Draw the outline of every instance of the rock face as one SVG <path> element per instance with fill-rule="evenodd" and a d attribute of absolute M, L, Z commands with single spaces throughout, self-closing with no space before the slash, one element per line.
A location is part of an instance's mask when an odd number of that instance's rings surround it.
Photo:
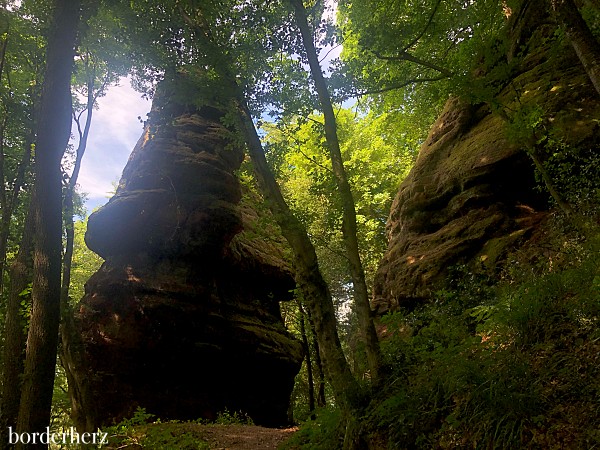
<path fill-rule="evenodd" d="M 75 421 L 80 429 L 90 429 L 122 420 L 141 407 L 163 419 L 213 419 L 219 411 L 244 411 L 258 424 L 273 426 L 285 424 L 293 382 L 303 357 L 301 344 L 286 331 L 277 302 L 288 299 L 295 284 L 291 271 L 283 257 L 281 242 L 268 243 L 248 231 L 257 228 L 258 215 L 242 196 L 240 185 L 234 174 L 243 159 L 243 151 L 229 142 L 227 129 L 220 123 L 221 112 L 206 106 L 199 110 L 175 104 L 164 86 L 162 95 L 157 94 L 147 128 L 135 148 L 126 167 L 115 196 L 90 218 L 86 238 L 89 247 L 107 260 L 88 282 L 74 319 L 75 338 L 67 351 Z"/>
<path fill-rule="evenodd" d="M 457 99 L 450 99 L 420 150 L 415 166 L 401 185 L 392 207 L 387 226 L 389 245 L 376 276 L 373 305 L 380 314 L 402 306 L 409 308 L 430 298 L 432 293 L 442 286 L 449 267 L 459 263 L 469 264 L 471 268 L 492 270 L 508 250 L 526 240 L 547 212 L 547 195 L 535 190 L 534 165 L 522 146 L 507 138 L 507 117 L 492 111 L 487 104 L 468 104 Z M 538 107 L 549 117 L 553 127 L 554 138 L 569 146 L 589 148 L 598 144 L 599 98 L 571 47 L 566 43 L 557 51 L 553 38 L 554 29 L 541 12 L 547 9 L 534 0 L 512 25 L 512 41 L 505 59 L 514 63 L 514 70 L 495 99 L 504 111 L 516 111 L 524 107 Z M 517 58 L 512 53 L 518 48 L 525 48 L 525 54 Z"/>

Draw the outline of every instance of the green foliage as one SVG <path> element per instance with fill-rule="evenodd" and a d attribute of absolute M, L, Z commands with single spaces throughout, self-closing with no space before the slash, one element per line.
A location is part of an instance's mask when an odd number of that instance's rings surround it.
<path fill-rule="evenodd" d="M 73 425 L 70 417 L 71 407 L 71 401 L 68 392 L 67 378 L 64 369 L 60 363 L 60 360 L 56 365 L 56 371 L 55 375 L 50 427 L 53 431 L 68 432 Z"/>
<path fill-rule="evenodd" d="M 597 147 L 573 147 L 566 145 L 562 139 L 550 139 L 546 146 L 546 152 L 544 166 L 554 181 L 557 188 L 568 202 L 576 206 L 582 211 L 589 215 L 597 214 L 600 203 L 600 154 Z"/>
<path fill-rule="evenodd" d="M 464 79 L 470 78 L 474 62 L 479 60 L 482 46 L 495 37 L 503 22 L 501 3 L 493 1 L 469 2 L 427 0 L 423 2 L 385 0 L 376 2 L 364 0 L 340 1 L 340 25 L 344 46 L 341 58 L 343 62 L 339 71 L 333 76 L 335 84 L 347 95 L 369 93 L 367 102 L 371 108 L 379 108 L 384 111 L 399 110 L 419 133 L 423 137 L 451 91 L 455 92 Z"/>
<path fill-rule="evenodd" d="M 170 450 L 174 449 L 191 450 L 208 450 L 209 446 L 194 429 L 193 424 L 173 422 L 162 423 L 158 421 L 151 423 L 154 415 L 146 412 L 145 408 L 138 408 L 132 417 L 124 420 L 118 424 L 103 431 L 108 433 L 108 444 L 102 448 L 112 449 L 132 447 L 153 450 Z"/>
<path fill-rule="evenodd" d="M 308 450 L 335 449 L 340 448 L 341 443 L 339 439 L 340 433 L 341 415 L 340 410 L 324 409 L 317 410 L 315 420 L 309 420 L 302 424 L 300 430 L 293 435 L 290 439 L 283 444 L 283 449 L 295 449 L 300 448 Z"/>
<path fill-rule="evenodd" d="M 600 335 L 600 262 L 597 243 L 589 243 L 582 252 L 580 264 L 533 278 L 524 278 L 494 287 L 484 278 L 470 275 L 462 269 L 455 278 L 459 283 L 440 293 L 436 302 L 409 313 L 399 313 L 385 317 L 382 321 L 387 338 L 381 343 L 386 362 L 393 370 L 386 387 L 373 402 L 367 418 L 374 439 L 386 440 L 389 448 L 532 448 L 588 448 L 598 437 L 600 412 L 594 404 L 600 393 L 600 368 L 598 364 L 598 339 Z"/>
<path fill-rule="evenodd" d="M 322 116 L 313 115 L 308 120 L 296 119 L 277 125 L 265 125 L 266 134 L 265 138 L 268 159 L 278 177 L 283 192 L 290 206 L 298 217 L 305 223 L 318 251 L 322 267 L 339 299 L 344 297 L 349 278 L 344 258 L 339 256 L 344 253 L 341 235 L 341 215 L 329 158 L 323 135 Z M 355 202 L 361 257 L 369 283 L 386 247 L 385 224 L 392 200 L 398 186 L 412 165 L 416 153 L 417 143 L 408 136 L 395 130 L 401 128 L 394 114 L 370 115 L 363 116 L 341 108 L 337 113 L 338 134 L 345 166 Z"/>
<path fill-rule="evenodd" d="M 254 423 L 250 417 L 246 413 L 234 411 L 232 414 L 226 407 L 225 410 L 218 412 L 217 417 L 213 423 L 219 425 L 254 425 Z"/>
<path fill-rule="evenodd" d="M 561 199 L 586 215 L 593 216 L 597 214 L 600 203 L 600 161 L 597 143 L 582 143 L 576 146 L 569 145 L 564 137 L 569 135 L 569 130 L 564 129 L 561 125 L 554 125 L 555 118 L 550 116 L 539 104 L 524 104 L 510 114 L 506 130 L 506 135 L 510 142 L 520 146 L 534 158 L 541 162 L 536 167 L 536 177 L 539 191 L 549 190 L 549 185 L 557 192 Z M 553 198 L 553 202 L 557 202 L 557 198 Z"/>
<path fill-rule="evenodd" d="M 103 262 L 102 258 L 90 250 L 85 243 L 84 238 L 87 225 L 87 219 L 74 222 L 74 243 L 72 264 L 71 271 L 71 284 L 69 292 L 69 296 L 72 301 L 76 303 L 84 296 L 84 285 L 94 272 L 95 273 Z"/>

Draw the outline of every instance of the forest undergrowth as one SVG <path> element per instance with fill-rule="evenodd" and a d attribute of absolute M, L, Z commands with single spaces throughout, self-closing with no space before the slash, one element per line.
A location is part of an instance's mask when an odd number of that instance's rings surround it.
<path fill-rule="evenodd" d="M 562 235 L 554 258 L 525 268 L 517 256 L 506 265 L 507 269 L 500 277 L 474 273 L 464 266 L 455 267 L 448 281 L 448 288 L 437 293 L 433 302 L 411 311 L 403 311 L 382 317 L 380 325 L 385 337 L 382 341 L 382 349 L 388 371 L 384 387 L 374 393 L 363 421 L 363 434 L 374 449 L 411 449 L 434 448 L 489 449 L 529 448 L 534 449 L 591 449 L 600 442 L 600 377 L 600 235 L 582 244 L 572 232 L 569 239 Z M 308 421 L 288 444 L 287 448 L 319 449 L 340 447 L 336 410 L 321 410 L 316 420 Z"/>

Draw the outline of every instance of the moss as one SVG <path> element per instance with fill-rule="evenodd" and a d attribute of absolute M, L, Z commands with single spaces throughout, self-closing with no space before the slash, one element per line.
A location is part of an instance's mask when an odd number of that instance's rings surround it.
<path fill-rule="evenodd" d="M 449 100 L 421 149 L 415 166 L 402 184 L 394 202 L 388 223 L 389 246 L 375 279 L 374 295 L 384 310 L 393 309 L 393 305 L 435 292 L 448 274 L 448 263 L 465 262 L 472 267 L 482 267 L 491 271 L 499 271 L 498 265 L 511 247 L 519 246 L 529 238 L 527 228 L 539 226 L 535 223 L 539 211 L 548 209 L 548 193 L 538 191 L 533 163 L 525 150 L 542 138 L 568 149 L 596 147 L 600 102 L 572 48 L 558 39 L 553 27 L 531 6 L 521 23 L 510 29 L 515 44 L 507 58 L 510 66 L 504 73 L 511 75 L 501 81 L 498 94 L 482 101 L 482 105 L 470 105 L 457 99 Z M 477 83 L 492 83 L 494 74 L 490 74 L 487 80 L 484 75 Z M 539 112 L 535 117 L 523 114 L 528 110 Z M 548 145 L 547 153 L 556 153 L 556 148 Z M 519 210 L 522 205 L 527 205 L 528 211 Z"/>
<path fill-rule="evenodd" d="M 488 240 L 480 251 L 475 260 L 480 262 L 487 270 L 492 271 L 496 269 L 498 264 L 501 259 L 510 249 L 514 248 L 515 244 L 527 233 L 528 229 L 520 229 L 509 234 Z"/>

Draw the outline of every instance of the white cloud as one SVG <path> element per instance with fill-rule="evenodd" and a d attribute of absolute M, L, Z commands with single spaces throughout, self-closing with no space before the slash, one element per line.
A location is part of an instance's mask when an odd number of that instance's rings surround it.
<path fill-rule="evenodd" d="M 125 78 L 119 86 L 111 87 L 105 97 L 99 99 L 98 104 L 99 108 L 94 112 L 86 153 L 83 159 L 79 179 L 80 191 L 88 194 L 88 201 L 86 205 L 89 211 L 106 202 L 113 188 L 112 183 L 118 180 L 130 154 L 144 129 L 138 117 L 145 119 L 150 107 L 150 102 L 141 98 L 141 95 L 130 87 L 129 81 Z"/>

